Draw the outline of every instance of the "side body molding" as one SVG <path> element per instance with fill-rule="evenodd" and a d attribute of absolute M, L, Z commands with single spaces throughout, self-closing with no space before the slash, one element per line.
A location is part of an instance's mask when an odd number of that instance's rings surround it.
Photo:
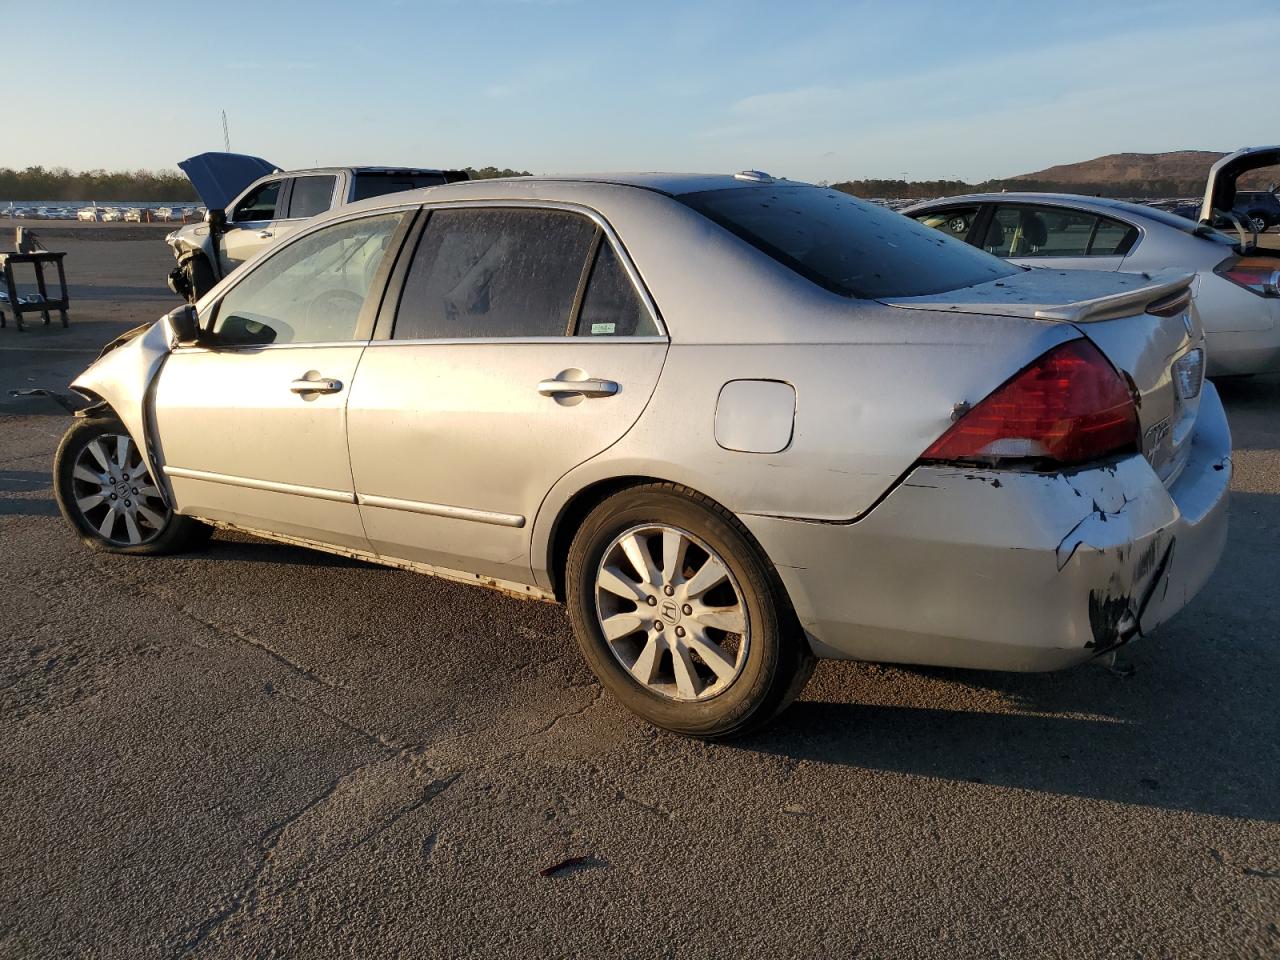
<path fill-rule="evenodd" d="M 99 397 L 111 406 L 137 444 L 145 464 L 153 477 L 160 479 L 162 475 L 153 459 L 155 438 L 150 424 L 148 396 L 155 379 L 169 352 L 173 336 L 166 319 L 162 318 L 143 333 L 95 361 L 71 383 L 72 389 Z"/>

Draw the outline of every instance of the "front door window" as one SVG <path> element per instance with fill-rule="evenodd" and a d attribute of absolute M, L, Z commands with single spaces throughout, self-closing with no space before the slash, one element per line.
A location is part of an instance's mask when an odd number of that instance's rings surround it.
<path fill-rule="evenodd" d="M 403 214 L 395 213 L 345 221 L 327 226 L 281 248 L 230 290 L 217 306 L 213 329 L 220 345 L 258 345 L 347 341 L 355 336 L 360 313 L 377 269 Z"/>
<path fill-rule="evenodd" d="M 276 180 L 261 185 L 252 191 L 237 204 L 233 212 L 232 221 L 237 223 L 270 221 L 274 219 L 282 181 Z"/>

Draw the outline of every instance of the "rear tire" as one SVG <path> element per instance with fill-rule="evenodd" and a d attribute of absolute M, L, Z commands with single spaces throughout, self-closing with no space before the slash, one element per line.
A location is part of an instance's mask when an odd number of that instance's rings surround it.
<path fill-rule="evenodd" d="M 566 601 L 574 632 L 587 663 L 606 688 L 631 711 L 658 727 L 693 737 L 718 738 L 739 735 L 768 722 L 798 696 L 810 676 L 815 662 L 774 569 L 737 518 L 720 504 L 677 484 L 655 483 L 625 490 L 605 500 L 589 513 L 573 537 L 566 569 Z"/>
<path fill-rule="evenodd" d="M 174 514 L 141 460 L 140 453 L 121 421 L 113 417 L 76 420 L 66 432 L 55 455 L 54 472 L 55 497 L 60 511 L 87 546 L 99 551 L 137 555 L 156 555 L 185 551 L 201 546 L 209 539 L 213 528 L 195 519 Z"/>

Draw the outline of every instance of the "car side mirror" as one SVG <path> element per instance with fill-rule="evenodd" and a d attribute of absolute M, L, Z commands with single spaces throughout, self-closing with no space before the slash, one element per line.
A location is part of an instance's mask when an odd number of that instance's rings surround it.
<path fill-rule="evenodd" d="M 226 214 L 224 210 L 220 209 L 210 209 L 205 213 L 204 221 L 210 228 L 212 232 L 220 232 L 225 228 L 226 222 Z"/>
<path fill-rule="evenodd" d="M 170 311 L 167 315 L 167 320 L 173 332 L 177 345 L 193 345 L 201 342 L 203 338 L 196 309 L 193 304 L 184 304 Z"/>

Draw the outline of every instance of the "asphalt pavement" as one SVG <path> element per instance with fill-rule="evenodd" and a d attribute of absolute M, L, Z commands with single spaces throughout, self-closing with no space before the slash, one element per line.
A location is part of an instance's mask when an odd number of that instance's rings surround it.
<path fill-rule="evenodd" d="M 57 396 L 11 396 L 12 389 L 61 392 L 103 341 L 175 303 L 162 284 L 169 256 L 158 240 L 60 240 L 72 289 L 72 326 L 0 332 L 0 957 L 1004 957 L 1280 957 L 1280 376 L 1222 383 L 1236 441 L 1232 526 L 1226 557 L 1208 587 L 1179 617 L 1123 653 L 1124 676 L 1096 663 L 1055 675 L 1016 675 L 823 662 L 801 700 L 765 733 L 713 746 L 651 730 L 603 693 L 579 659 L 563 610 L 427 577 L 221 533 L 203 553 L 152 560 L 91 553 L 58 517 L 49 489 L 52 453 L 70 418 Z"/>

